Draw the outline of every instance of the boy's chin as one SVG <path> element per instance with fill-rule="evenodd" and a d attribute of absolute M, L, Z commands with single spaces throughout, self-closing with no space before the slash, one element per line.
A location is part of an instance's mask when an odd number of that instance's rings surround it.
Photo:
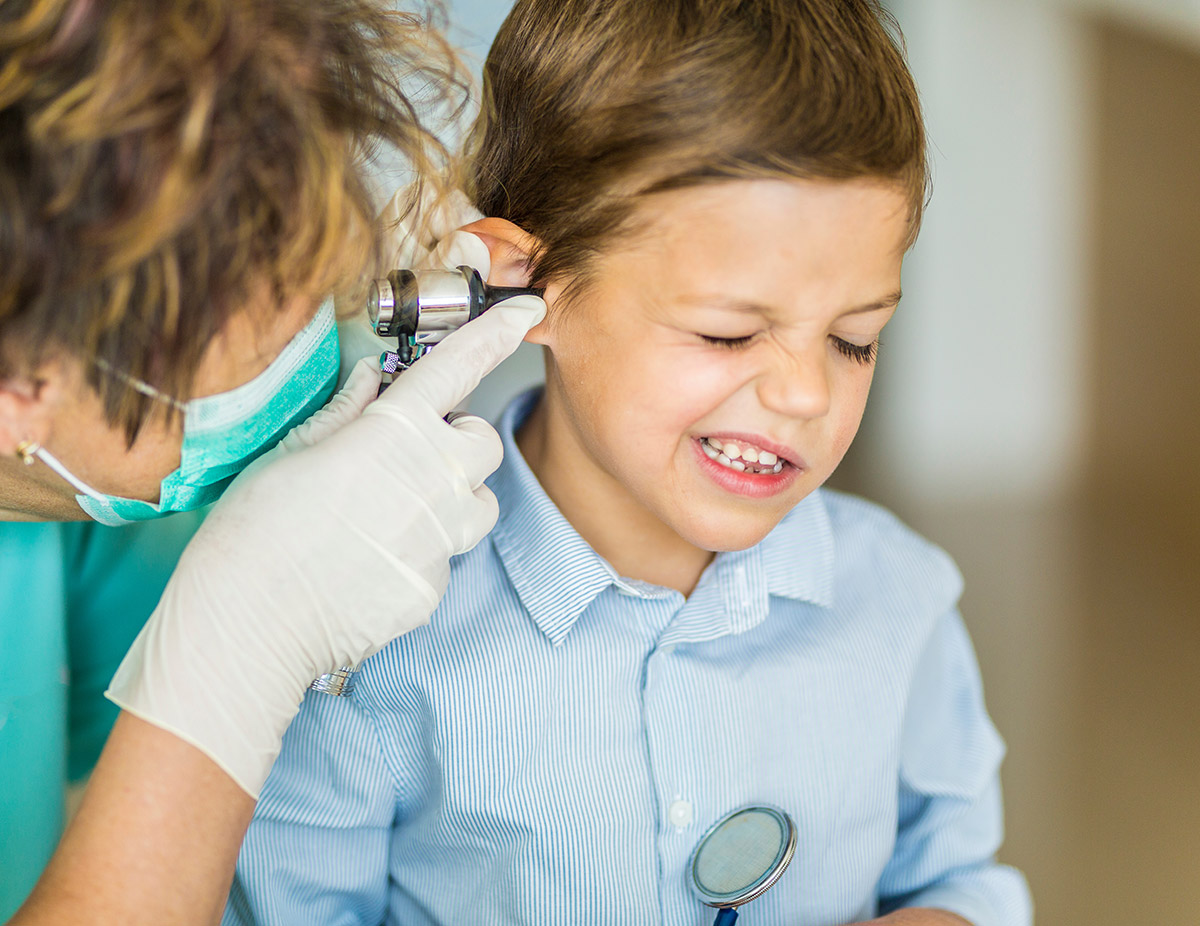
<path fill-rule="evenodd" d="M 677 531 L 683 539 L 695 547 L 715 553 L 741 551 L 754 546 L 764 539 L 777 525 L 782 517 L 771 520 L 766 518 L 744 519 L 735 519 L 736 523 L 714 521 L 710 523 L 698 522 L 677 526 Z"/>

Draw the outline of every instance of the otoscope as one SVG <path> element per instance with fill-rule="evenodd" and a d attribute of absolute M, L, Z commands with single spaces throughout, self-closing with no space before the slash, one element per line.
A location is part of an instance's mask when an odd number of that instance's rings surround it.
<path fill-rule="evenodd" d="M 369 286 L 366 306 L 368 318 L 376 334 L 384 338 L 397 338 L 397 349 L 384 351 L 379 358 L 382 372 L 393 377 L 407 369 L 449 334 L 502 301 L 523 294 L 544 295 L 544 288 L 492 286 L 484 281 L 478 271 L 468 266 L 460 266 L 453 271 L 396 269 L 383 278 L 373 280 Z M 356 666 L 344 666 L 319 677 L 309 686 L 314 690 L 333 695 L 347 695 L 352 691 Z M 380 386 L 380 393 L 388 386 L 386 382 Z"/>
<path fill-rule="evenodd" d="M 459 266 L 455 271 L 398 269 L 371 283 L 367 299 L 368 317 L 377 335 L 384 338 L 397 337 L 398 350 L 385 352 L 380 359 L 382 372 L 394 374 L 406 369 L 447 335 L 502 301 L 523 294 L 543 295 L 543 288 L 493 286 L 484 282 L 478 271 L 468 266 Z"/>

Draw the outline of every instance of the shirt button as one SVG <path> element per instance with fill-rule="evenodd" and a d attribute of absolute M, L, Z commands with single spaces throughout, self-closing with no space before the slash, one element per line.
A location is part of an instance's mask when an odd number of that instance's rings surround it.
<path fill-rule="evenodd" d="M 672 655 L 676 649 L 676 644 L 665 644 L 659 648 L 659 652 L 663 655 L 668 656 Z"/>
<path fill-rule="evenodd" d="M 668 819 L 671 824 L 678 828 L 684 828 L 688 826 L 692 823 L 694 814 L 692 805 L 689 801 L 683 800 L 676 800 L 668 807 Z"/>

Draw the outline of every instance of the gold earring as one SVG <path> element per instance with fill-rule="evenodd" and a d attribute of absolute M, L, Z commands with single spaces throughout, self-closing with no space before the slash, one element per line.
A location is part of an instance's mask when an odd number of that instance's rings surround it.
<path fill-rule="evenodd" d="M 16 455 L 21 458 L 22 462 L 27 466 L 34 465 L 37 452 L 41 449 L 40 444 L 32 440 L 26 440 L 18 444 L 16 448 Z"/>

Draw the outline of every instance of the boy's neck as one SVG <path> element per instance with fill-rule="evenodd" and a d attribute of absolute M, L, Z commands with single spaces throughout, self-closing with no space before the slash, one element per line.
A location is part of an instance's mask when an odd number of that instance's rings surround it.
<path fill-rule="evenodd" d="M 588 459 L 588 465 L 577 465 L 583 455 L 579 448 L 565 446 L 568 429 L 551 425 L 555 411 L 543 396 L 516 434 L 516 442 L 531 470 L 568 522 L 622 576 L 681 591 L 685 596 L 690 595 L 714 555 L 687 542 L 644 507 L 617 480 Z"/>

